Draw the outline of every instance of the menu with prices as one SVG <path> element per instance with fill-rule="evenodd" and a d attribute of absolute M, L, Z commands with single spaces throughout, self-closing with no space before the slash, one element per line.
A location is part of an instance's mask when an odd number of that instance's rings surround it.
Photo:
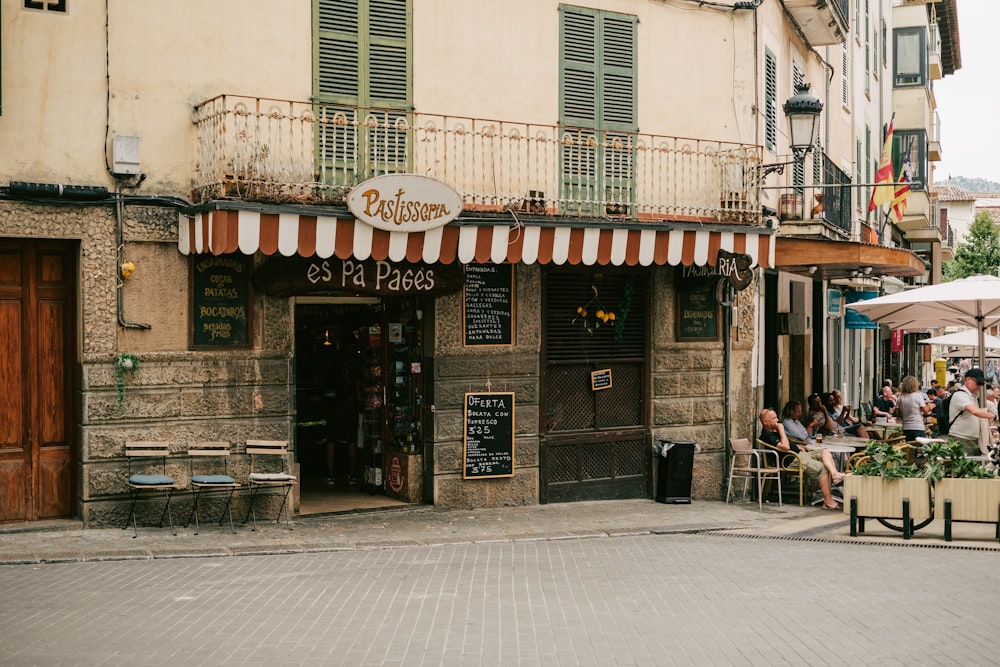
<path fill-rule="evenodd" d="M 463 294 L 463 314 L 464 342 L 465 346 L 497 345 L 513 345 L 513 277 L 512 266 L 508 264 L 468 264 L 465 270 L 465 282 Z"/>
<path fill-rule="evenodd" d="M 515 398 L 513 392 L 491 393 L 466 393 L 464 403 L 464 455 L 463 478 L 485 478 L 512 477 L 514 472 L 514 416 Z"/>

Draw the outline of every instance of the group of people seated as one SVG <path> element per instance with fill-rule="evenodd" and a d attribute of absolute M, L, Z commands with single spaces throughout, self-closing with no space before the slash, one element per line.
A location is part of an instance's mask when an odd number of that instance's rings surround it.
<path fill-rule="evenodd" d="M 890 379 L 884 380 L 879 397 L 873 403 L 873 417 L 894 418 L 901 422 L 903 434 L 908 442 L 920 437 L 939 436 L 941 422 L 948 421 L 948 438 L 968 443 L 967 454 L 981 454 L 978 417 L 996 425 L 997 405 L 1000 388 L 987 383 L 983 372 L 977 368 L 969 368 L 966 373 L 949 382 L 947 387 L 942 387 L 933 379 L 929 388 L 923 391 L 915 376 L 905 376 L 896 391 Z M 978 406 L 978 393 L 986 390 L 985 409 Z M 948 413 L 944 412 L 945 400 L 954 397 L 950 402 Z"/>
<path fill-rule="evenodd" d="M 833 487 L 841 482 L 846 475 L 839 471 L 833 455 L 828 449 L 807 450 L 808 445 L 815 445 L 819 434 L 838 434 L 867 439 L 868 434 L 860 420 L 853 414 L 850 406 L 844 404 L 839 390 L 833 390 L 822 394 L 814 393 L 808 397 L 806 407 L 798 400 L 789 400 L 782 409 L 780 420 L 776 412 L 769 408 L 762 410 L 759 415 L 761 426 L 760 440 L 779 450 L 797 453 L 807 477 L 817 482 L 823 499 L 822 508 L 830 510 L 839 510 L 841 500 L 833 494 Z"/>

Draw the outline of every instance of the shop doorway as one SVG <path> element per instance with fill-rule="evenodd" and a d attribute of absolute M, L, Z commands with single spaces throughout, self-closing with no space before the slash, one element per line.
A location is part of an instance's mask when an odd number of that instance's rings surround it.
<path fill-rule="evenodd" d="M 421 318 L 419 304 L 415 299 L 366 297 L 362 298 L 307 297 L 297 299 L 295 310 L 295 340 L 296 406 L 295 450 L 300 479 L 300 514 L 319 514 L 406 505 L 423 501 L 423 422 L 421 418 L 424 389 Z"/>

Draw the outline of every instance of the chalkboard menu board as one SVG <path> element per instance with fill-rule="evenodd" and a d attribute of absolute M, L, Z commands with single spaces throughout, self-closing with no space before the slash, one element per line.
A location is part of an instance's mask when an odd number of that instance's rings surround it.
<path fill-rule="evenodd" d="M 249 343 L 250 288 L 248 257 L 242 256 L 215 256 L 199 257 L 194 260 L 192 297 L 193 311 L 193 348 L 246 347 Z"/>
<path fill-rule="evenodd" d="M 679 272 L 675 290 L 677 298 L 677 341 L 719 340 L 720 335 L 720 326 L 719 307 L 716 299 L 717 277 L 683 277 Z"/>
<path fill-rule="evenodd" d="M 463 325 L 465 346 L 500 345 L 513 345 L 514 302 L 512 264 L 468 264 L 465 270 L 465 282 L 463 294 Z"/>
<path fill-rule="evenodd" d="M 463 479 L 482 478 L 511 477 L 514 471 L 514 392 L 507 393 L 466 393 L 464 403 L 464 460 Z"/>

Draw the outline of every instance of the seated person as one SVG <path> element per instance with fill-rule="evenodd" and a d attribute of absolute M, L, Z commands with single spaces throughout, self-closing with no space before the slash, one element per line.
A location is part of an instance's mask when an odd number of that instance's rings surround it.
<path fill-rule="evenodd" d="M 809 396 L 807 400 L 809 411 L 809 418 L 810 422 L 819 422 L 813 433 L 820 432 L 827 434 L 835 434 L 839 428 L 830 415 L 826 407 L 824 397 L 819 394 L 814 392 Z"/>
<path fill-rule="evenodd" d="M 762 425 L 762 429 L 759 436 L 760 440 L 773 446 L 782 452 L 788 451 L 797 453 L 800 462 L 806 475 L 811 479 L 817 480 L 823 497 L 823 509 L 834 511 L 841 509 L 836 500 L 831 494 L 831 482 L 838 483 L 842 481 L 846 475 L 838 471 L 830 451 L 825 449 L 810 451 L 805 451 L 789 441 L 783 426 L 774 410 L 765 407 L 759 414 L 759 419 Z"/>
<path fill-rule="evenodd" d="M 782 411 L 782 424 L 788 436 L 797 440 L 810 444 L 816 444 L 813 428 L 817 425 L 811 422 L 806 426 L 800 421 L 803 410 L 801 402 L 794 400 L 790 400 L 785 405 Z"/>
<path fill-rule="evenodd" d="M 869 434 L 860 421 L 852 415 L 850 406 L 842 405 L 842 395 L 839 390 L 835 389 L 825 396 L 827 411 L 831 418 L 842 428 L 845 435 L 869 439 Z"/>
<path fill-rule="evenodd" d="M 876 398 L 873 407 L 873 417 L 881 417 L 892 418 L 896 413 L 896 402 L 890 386 L 883 386 L 881 392 L 880 396 Z"/>

